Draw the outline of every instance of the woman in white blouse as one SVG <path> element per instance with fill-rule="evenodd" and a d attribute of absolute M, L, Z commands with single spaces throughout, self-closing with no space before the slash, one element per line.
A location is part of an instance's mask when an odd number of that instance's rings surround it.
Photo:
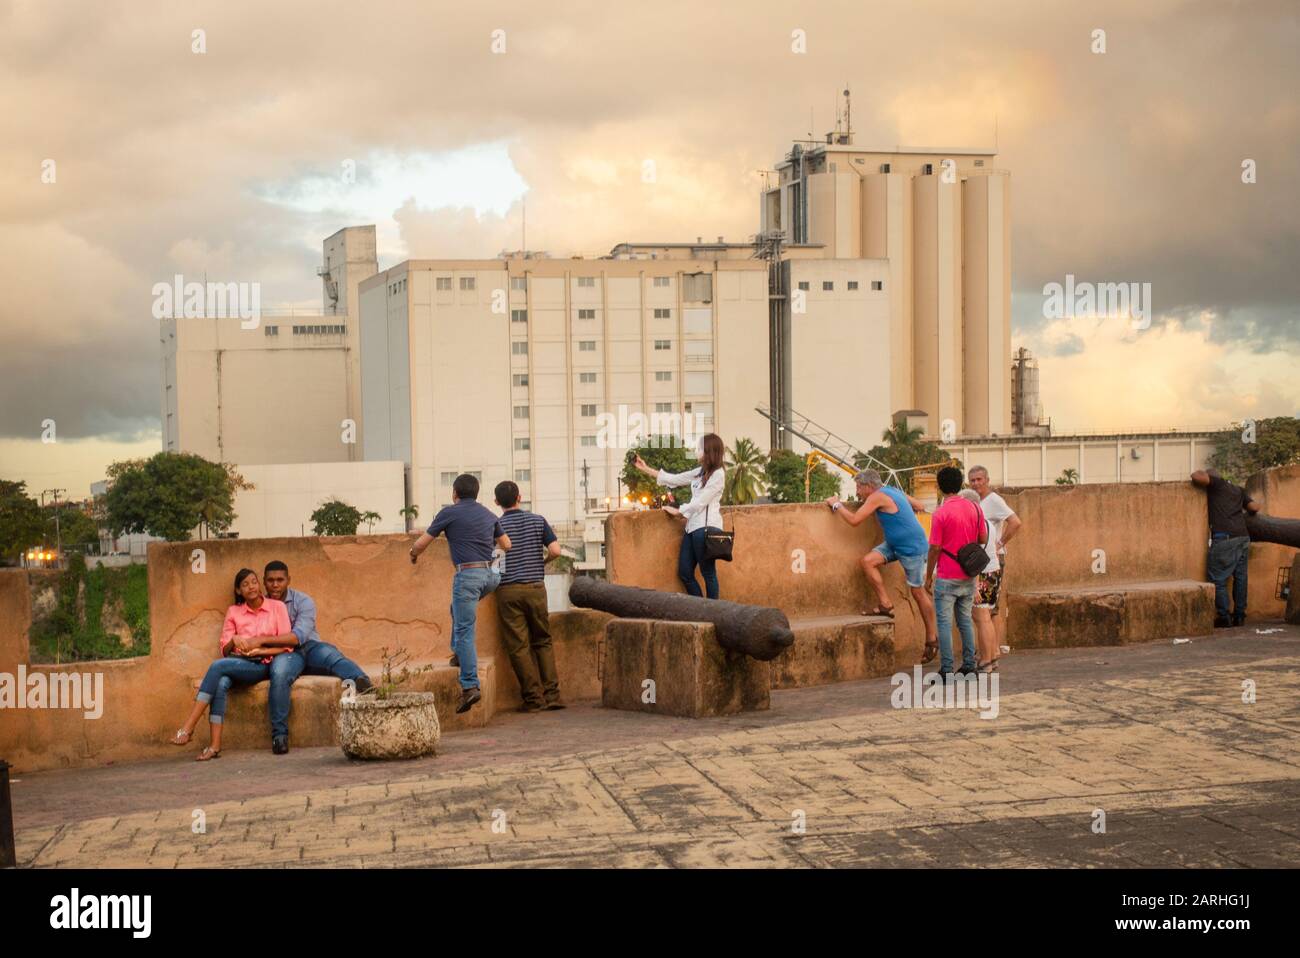
<path fill-rule="evenodd" d="M 681 507 L 663 506 L 663 512 L 686 519 L 686 523 L 678 559 L 678 575 L 688 593 L 695 596 L 703 595 L 694 572 L 697 565 L 704 580 L 707 598 L 718 599 L 719 591 L 714 560 L 704 559 L 706 528 L 721 530 L 723 526 L 720 508 L 725 479 L 723 442 L 718 435 L 710 433 L 703 437 L 697 449 L 699 467 L 675 475 L 649 466 L 638 455 L 635 460 L 635 467 L 665 487 L 691 486 L 691 500 Z"/>

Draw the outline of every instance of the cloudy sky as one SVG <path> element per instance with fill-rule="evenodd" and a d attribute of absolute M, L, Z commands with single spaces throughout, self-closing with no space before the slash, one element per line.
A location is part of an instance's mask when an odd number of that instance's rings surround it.
<path fill-rule="evenodd" d="M 320 240 L 343 225 L 377 224 L 383 267 L 409 256 L 489 256 L 519 245 L 526 197 L 529 248 L 599 255 L 621 240 L 747 238 L 756 228 L 759 177 L 794 140 L 833 126 L 836 92 L 849 84 L 859 145 L 990 146 L 996 133 L 1001 165 L 1013 171 L 1013 340 L 1041 357 L 1044 407 L 1059 430 L 1194 427 L 1300 411 L 1300 57 L 1300 5 L 1292 0 L 1142 0 L 935 2 L 556 3 L 314 2 L 0 0 L 0 476 L 82 495 L 110 461 L 159 449 L 159 359 L 151 286 L 178 273 L 261 282 L 263 304 L 319 305 Z M 1149 329 L 1134 332 L 1121 322 L 1044 319 L 1043 284 L 1078 280 L 1150 282 L 1155 316 Z M 56 443 L 39 441 L 45 419 L 56 421 Z M 1242 161 L 1254 160 L 1258 182 L 1242 183 Z M 792 52 L 792 31 L 805 31 L 806 53 Z M 1105 54 L 1091 52 L 1095 29 L 1105 30 Z M 193 53 L 193 31 L 202 29 L 207 52 Z M 505 52 L 493 53 L 493 30 L 504 30 Z M 654 161 L 655 182 L 642 182 L 644 161 Z M 344 185 L 342 170 L 352 162 L 357 182 Z"/>

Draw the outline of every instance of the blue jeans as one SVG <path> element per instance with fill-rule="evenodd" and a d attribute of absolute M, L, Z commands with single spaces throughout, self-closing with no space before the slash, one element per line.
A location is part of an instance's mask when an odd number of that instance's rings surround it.
<path fill-rule="evenodd" d="M 940 671 L 946 673 L 952 672 L 954 663 L 952 641 L 953 612 L 955 606 L 957 626 L 962 642 L 963 666 L 972 670 L 977 667 L 976 648 L 972 612 L 976 583 L 975 578 L 952 579 L 936 578 L 934 584 L 934 596 L 941 661 Z"/>
<path fill-rule="evenodd" d="M 1214 540 L 1210 546 L 1207 564 L 1208 579 L 1214 583 L 1216 616 L 1229 617 L 1227 581 L 1230 576 L 1233 580 L 1233 615 L 1244 619 L 1247 602 L 1247 573 L 1250 538 L 1245 536 Z"/>
<path fill-rule="evenodd" d="M 456 571 L 453 579 L 451 611 L 453 630 L 451 649 L 460 662 L 460 674 L 459 679 L 462 689 L 478 688 L 479 683 L 477 672 L 476 637 L 475 629 L 478 604 L 481 598 L 493 592 L 500 584 L 500 572 L 487 568 L 470 568 Z"/>
<path fill-rule="evenodd" d="M 270 679 L 269 710 L 273 737 L 287 736 L 287 720 L 289 712 L 289 694 L 292 682 L 301 670 L 301 659 L 293 653 L 281 653 L 269 665 L 243 658 L 228 656 L 215 660 L 208 668 L 196 697 L 197 701 L 210 703 L 209 720 L 211 724 L 223 724 L 227 701 L 227 692 L 234 683 L 251 684 Z"/>
<path fill-rule="evenodd" d="M 688 594 L 699 597 L 703 595 L 695 576 L 695 567 L 698 565 L 705 584 L 708 599 L 719 599 L 719 590 L 716 572 L 716 560 L 704 559 L 705 552 L 706 528 L 700 528 L 683 536 L 679 552 L 678 567 L 678 575 Z"/>
<path fill-rule="evenodd" d="M 299 647 L 297 654 L 301 656 L 305 664 L 304 674 L 334 676 L 345 681 L 355 681 L 367 677 L 365 672 L 351 660 L 346 657 L 334 645 L 318 640 L 311 640 Z"/>

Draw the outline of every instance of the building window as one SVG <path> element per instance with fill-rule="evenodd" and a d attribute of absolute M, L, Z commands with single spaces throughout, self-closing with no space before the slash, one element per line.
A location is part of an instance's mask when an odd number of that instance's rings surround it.
<path fill-rule="evenodd" d="M 270 336 L 278 336 L 278 326 L 269 325 L 265 327 L 265 335 L 269 337 Z"/>
<path fill-rule="evenodd" d="M 667 308 L 654 308 L 654 319 L 671 319 L 671 309 Z"/>
<path fill-rule="evenodd" d="M 668 382 L 672 381 L 672 371 L 655 371 L 655 380 L 658 382 Z"/>
<path fill-rule="evenodd" d="M 584 340 L 586 341 L 579 341 L 579 349 L 583 352 L 595 352 L 595 341 Z"/>
<path fill-rule="evenodd" d="M 847 281 L 847 290 L 852 291 L 858 290 L 859 286 L 858 281 Z"/>
<path fill-rule="evenodd" d="M 810 288 L 810 283 L 806 281 L 802 281 L 798 283 L 798 289 L 804 291 L 808 291 Z"/>
<path fill-rule="evenodd" d="M 515 451 L 530 451 L 530 437 L 516 437 L 513 441 Z"/>
<path fill-rule="evenodd" d="M 451 486 L 454 482 L 458 474 L 453 471 L 445 471 L 441 473 L 441 484 L 445 486 Z"/>
<path fill-rule="evenodd" d="M 436 278 L 436 289 L 440 291 L 448 291 L 453 288 L 452 277 L 440 276 Z"/>
<path fill-rule="evenodd" d="M 983 167 L 985 164 L 985 160 L 979 159 L 974 161 L 974 167 Z"/>
<path fill-rule="evenodd" d="M 514 473 L 515 482 L 527 482 L 531 481 L 531 469 L 516 469 Z"/>
<path fill-rule="evenodd" d="M 834 285 L 833 281 L 822 281 L 822 287 L 823 291 L 834 291 Z"/>
<path fill-rule="evenodd" d="M 597 374 L 594 372 L 583 372 L 579 374 L 579 382 L 583 384 L 594 384 L 597 380 Z"/>
<path fill-rule="evenodd" d="M 527 285 L 526 277 L 512 276 L 510 279 L 510 288 L 514 291 L 526 291 Z"/>
<path fill-rule="evenodd" d="M 528 343 L 525 341 L 515 341 L 511 343 L 511 349 L 512 355 L 528 355 Z"/>
<path fill-rule="evenodd" d="M 518 419 L 527 419 L 529 415 L 529 405 L 518 405 L 513 407 L 513 418 Z"/>
<path fill-rule="evenodd" d="M 476 286 L 476 281 L 475 277 L 461 277 L 459 280 L 459 287 L 461 291 L 468 291 L 475 290 Z"/>
<path fill-rule="evenodd" d="M 580 413 L 582 417 L 595 417 L 597 413 L 595 404 L 581 404 Z"/>
<path fill-rule="evenodd" d="M 511 318 L 512 322 L 521 323 L 527 323 L 527 309 L 515 309 L 511 311 Z"/>
<path fill-rule="evenodd" d="M 595 277 L 587 276 L 577 277 L 577 286 L 587 288 L 595 288 Z"/>
<path fill-rule="evenodd" d="M 599 506 L 599 500 L 596 498 L 586 498 L 586 507 L 587 511 L 595 511 Z"/>
<path fill-rule="evenodd" d="M 578 309 L 578 320 L 593 320 L 596 318 L 595 313 L 596 313 L 595 309 Z"/>
<path fill-rule="evenodd" d="M 515 387 L 527 387 L 529 384 L 529 378 L 527 374 L 512 374 L 512 385 Z"/>
<path fill-rule="evenodd" d="M 653 277 L 653 287 L 666 287 L 670 286 L 670 277 L 664 276 Z"/>
<path fill-rule="evenodd" d="M 666 351 L 671 349 L 671 340 L 654 340 L 654 349 L 657 351 Z"/>
<path fill-rule="evenodd" d="M 596 436 L 592 435 L 585 435 L 581 437 L 581 446 L 586 447 L 594 447 L 596 444 Z"/>
<path fill-rule="evenodd" d="M 663 403 L 654 403 L 654 413 L 671 413 L 673 404 L 665 402 Z"/>
<path fill-rule="evenodd" d="M 883 290 L 883 281 L 877 280 L 872 282 L 871 290 L 878 291 Z"/>

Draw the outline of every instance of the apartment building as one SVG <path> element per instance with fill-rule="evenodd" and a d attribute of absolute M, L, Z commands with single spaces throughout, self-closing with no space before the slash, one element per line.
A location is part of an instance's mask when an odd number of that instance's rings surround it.
<path fill-rule="evenodd" d="M 476 473 L 487 487 L 507 477 L 517 482 L 528 506 L 575 530 L 588 514 L 607 511 L 624 494 L 619 479 L 638 415 L 646 417 L 650 433 L 719 431 L 729 443 L 742 434 L 761 441 L 768 424 L 754 409 L 768 397 L 767 264 L 756 260 L 696 259 L 551 259 L 531 254 L 491 260 L 410 260 L 360 283 L 360 350 L 365 459 L 396 459 L 408 463 L 408 498 L 426 515 L 451 500 L 451 483 L 459 472 Z"/>

